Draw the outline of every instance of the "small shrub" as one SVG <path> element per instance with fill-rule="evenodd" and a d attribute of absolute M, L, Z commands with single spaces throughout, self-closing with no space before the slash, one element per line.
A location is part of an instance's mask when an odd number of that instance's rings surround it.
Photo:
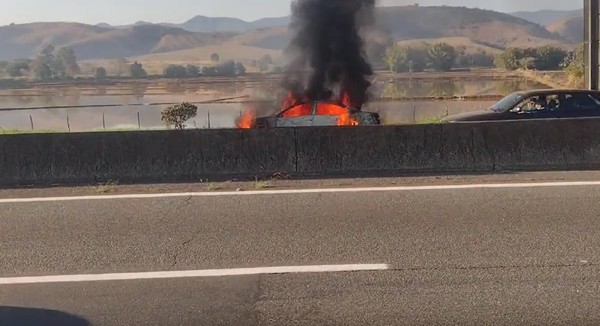
<path fill-rule="evenodd" d="M 274 188 L 275 186 L 272 182 L 266 181 L 260 181 L 258 180 L 254 182 L 254 189 L 258 190 L 262 190 Z"/>
<path fill-rule="evenodd" d="M 112 181 L 112 180 L 105 183 L 102 183 L 97 186 L 95 190 L 97 191 L 95 192 L 102 194 L 111 193 L 115 191 L 117 186 L 118 186 L 118 182 L 116 181 Z"/>
<path fill-rule="evenodd" d="M 185 123 L 190 119 L 196 116 L 198 108 L 194 105 L 187 102 L 183 102 L 183 103 L 171 106 L 167 108 L 161 112 L 162 117 L 161 120 L 171 126 L 178 130 L 182 130 L 185 129 Z"/>
<path fill-rule="evenodd" d="M 221 188 L 223 187 L 218 184 L 213 183 L 209 183 L 206 187 L 206 191 L 217 191 L 223 189 Z"/>
<path fill-rule="evenodd" d="M 443 120 L 448 115 L 438 115 L 440 116 L 436 116 L 425 119 L 421 121 L 417 122 L 417 124 L 442 124 L 444 123 Z"/>

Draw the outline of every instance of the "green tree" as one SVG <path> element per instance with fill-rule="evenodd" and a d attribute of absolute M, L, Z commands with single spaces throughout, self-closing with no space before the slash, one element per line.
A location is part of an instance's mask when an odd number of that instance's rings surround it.
<path fill-rule="evenodd" d="M 385 50 L 384 61 L 386 65 L 390 72 L 400 72 L 404 70 L 402 66 L 403 64 L 403 55 L 400 47 L 398 44 L 394 43 Z"/>
<path fill-rule="evenodd" d="M 408 47 L 402 47 L 397 44 L 393 44 L 385 50 L 384 60 L 389 70 L 393 72 L 419 72 L 424 70 L 426 66 L 426 62 L 425 60 L 426 54 L 424 50 Z"/>
<path fill-rule="evenodd" d="M 537 58 L 533 56 L 526 56 L 528 57 L 524 57 L 518 61 L 518 67 L 522 69 L 529 70 L 535 70 L 536 68 L 536 62 Z"/>
<path fill-rule="evenodd" d="M 181 65 L 176 65 L 172 64 L 167 66 L 164 70 L 163 74 L 165 78 L 183 78 L 187 77 L 187 68 Z"/>
<path fill-rule="evenodd" d="M 199 67 L 194 65 L 189 64 L 187 65 L 186 66 L 186 75 L 189 77 L 197 77 L 200 73 L 200 69 Z"/>
<path fill-rule="evenodd" d="M 217 74 L 217 68 L 213 66 L 204 66 L 202 69 L 202 75 L 207 76 L 216 76 Z"/>
<path fill-rule="evenodd" d="M 48 64 L 54 61 L 55 59 L 55 54 L 54 56 L 55 51 L 55 47 L 52 45 L 48 45 L 44 47 L 40 53 L 39 56 L 43 58 L 44 62 L 44 63 Z"/>
<path fill-rule="evenodd" d="M 214 53 L 212 54 L 211 55 L 211 61 L 215 63 L 216 63 L 220 62 L 220 58 L 219 54 L 215 53 Z"/>
<path fill-rule="evenodd" d="M 161 112 L 161 120 L 169 126 L 173 126 L 176 130 L 181 130 L 185 129 L 185 123 L 190 119 L 196 116 L 198 108 L 194 105 L 187 102 L 183 102 L 183 103 L 171 106 L 167 108 Z"/>
<path fill-rule="evenodd" d="M 56 55 L 55 63 L 56 67 L 59 67 L 56 72 L 62 77 L 69 76 L 73 77 L 76 75 L 81 73 L 81 70 L 77 62 L 77 58 L 73 49 L 69 47 L 64 47 L 59 49 Z"/>
<path fill-rule="evenodd" d="M 494 65 L 494 56 L 490 54 L 489 54 L 485 51 L 480 50 L 475 53 L 471 54 L 467 54 L 467 63 L 469 67 L 493 67 Z"/>
<path fill-rule="evenodd" d="M 55 69 L 57 61 L 54 54 L 55 50 L 54 46 L 49 45 L 44 47 L 41 52 L 37 55 L 36 59 L 31 63 L 30 69 L 31 77 L 36 80 L 45 81 L 51 80 L 56 77 Z"/>
<path fill-rule="evenodd" d="M 494 67 L 494 56 L 489 54 L 482 50 L 478 50 L 475 52 L 468 52 L 462 47 L 457 49 L 457 55 L 456 66 L 465 68 L 478 67 Z"/>
<path fill-rule="evenodd" d="M 422 49 L 412 48 L 406 48 L 406 56 L 408 60 L 407 65 L 410 72 L 423 72 L 426 67 L 427 63 L 426 59 L 427 55 L 426 51 Z"/>
<path fill-rule="evenodd" d="M 580 45 L 577 49 L 569 53 L 562 64 L 563 68 L 572 80 L 573 84 L 577 86 L 583 86 L 584 82 L 585 72 L 585 65 L 586 67 L 585 58 L 585 49 L 584 45 Z"/>
<path fill-rule="evenodd" d="M 147 73 L 143 67 L 144 66 L 136 61 L 134 63 L 130 65 L 130 76 L 134 78 L 142 78 L 147 77 Z"/>
<path fill-rule="evenodd" d="M 230 60 L 218 65 L 216 68 L 217 75 L 222 76 L 236 76 L 236 65 L 234 61 Z"/>
<path fill-rule="evenodd" d="M 525 54 L 522 49 L 514 48 L 507 48 L 507 49 L 498 55 L 497 55 L 495 59 L 495 63 L 496 67 L 508 70 L 515 70 L 521 67 L 519 61 L 524 58 Z"/>
<path fill-rule="evenodd" d="M 554 46 L 545 46 L 536 49 L 535 64 L 535 69 L 540 70 L 556 70 L 560 69 L 561 65 L 567 57 L 568 53 L 560 47 Z"/>
<path fill-rule="evenodd" d="M 107 72 L 105 68 L 103 67 L 98 67 L 96 70 L 95 74 L 95 78 L 98 79 L 106 79 L 107 77 Z"/>
<path fill-rule="evenodd" d="M 17 60 L 17 61 L 10 62 L 5 68 L 6 73 L 11 77 L 21 77 L 26 75 L 30 69 L 30 65 L 29 62 L 21 60 Z"/>
<path fill-rule="evenodd" d="M 32 63 L 31 67 L 32 77 L 36 80 L 44 81 L 48 81 L 54 78 L 53 72 L 49 65 L 45 63 L 42 59 L 37 59 Z"/>
<path fill-rule="evenodd" d="M 454 48 L 450 45 L 446 43 L 437 43 L 428 48 L 427 55 L 432 68 L 437 71 L 450 71 L 453 67 L 456 61 L 457 54 Z"/>

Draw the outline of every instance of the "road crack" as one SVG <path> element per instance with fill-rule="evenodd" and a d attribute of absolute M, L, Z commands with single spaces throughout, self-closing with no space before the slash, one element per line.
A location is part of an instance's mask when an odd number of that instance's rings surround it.
<path fill-rule="evenodd" d="M 179 264 L 179 257 L 188 246 L 188 245 L 196 239 L 201 234 L 203 230 L 198 230 L 193 233 L 191 237 L 190 237 L 179 245 L 172 256 L 172 263 L 169 268 L 172 268 Z"/>

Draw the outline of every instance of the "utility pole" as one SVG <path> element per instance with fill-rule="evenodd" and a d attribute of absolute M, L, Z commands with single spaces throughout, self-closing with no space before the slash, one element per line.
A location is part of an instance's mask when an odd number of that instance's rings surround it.
<path fill-rule="evenodd" d="M 596 90 L 600 90 L 600 23 L 600 0 L 584 0 L 585 33 L 585 54 L 586 64 L 585 75 L 586 85 L 589 89 Z"/>

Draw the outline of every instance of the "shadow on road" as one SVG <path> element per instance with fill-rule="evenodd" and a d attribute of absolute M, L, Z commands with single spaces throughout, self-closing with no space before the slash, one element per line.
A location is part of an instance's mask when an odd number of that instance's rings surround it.
<path fill-rule="evenodd" d="M 49 326 L 87 326 L 91 324 L 85 319 L 66 313 L 52 310 L 31 308 L 13 307 L 0 306 L 0 326 L 28 326 L 32 325 Z"/>

